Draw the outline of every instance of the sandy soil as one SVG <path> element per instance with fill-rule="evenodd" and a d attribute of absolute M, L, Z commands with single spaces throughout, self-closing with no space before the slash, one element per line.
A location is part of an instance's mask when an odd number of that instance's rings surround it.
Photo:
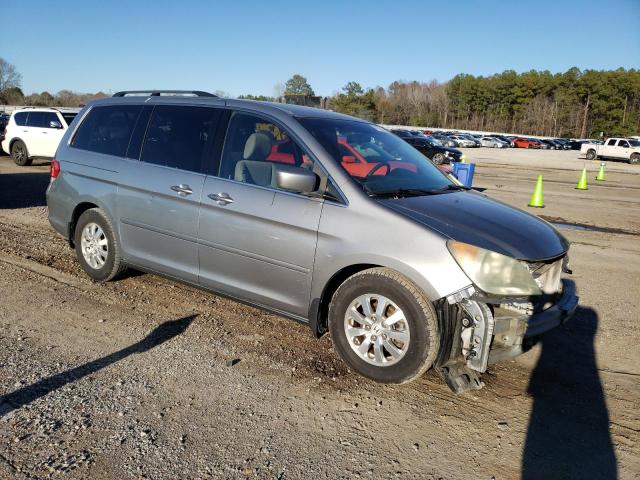
<path fill-rule="evenodd" d="M 591 182 L 598 164 L 578 158 L 578 152 L 469 149 L 467 155 L 477 163 L 476 184 L 495 197 L 525 210 L 538 173 L 544 176 L 546 208 L 533 212 L 560 222 L 591 225 L 597 230 L 562 230 L 572 242 L 571 261 L 581 298 L 581 307 L 572 322 L 546 335 L 540 344 L 517 360 L 491 367 L 483 390 L 456 397 L 432 372 L 405 386 L 380 386 L 349 372 L 332 349 L 330 338 L 313 339 L 305 326 L 151 275 L 135 274 L 106 285 L 92 284 L 80 270 L 72 252 L 48 225 L 43 193 L 48 181 L 48 165 L 16 168 L 7 157 L 0 157 L 0 478 L 167 478 L 462 478 L 638 478 L 640 474 L 640 335 L 637 325 L 640 309 L 640 167 L 608 162 L 606 182 Z M 589 170 L 589 191 L 573 189 L 584 164 Z"/>

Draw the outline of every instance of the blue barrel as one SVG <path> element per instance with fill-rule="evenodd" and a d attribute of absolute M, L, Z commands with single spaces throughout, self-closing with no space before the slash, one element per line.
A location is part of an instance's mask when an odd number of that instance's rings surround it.
<path fill-rule="evenodd" d="M 471 187 L 473 179 L 475 168 L 475 163 L 470 163 L 452 162 L 453 173 L 460 182 L 467 187 Z"/>

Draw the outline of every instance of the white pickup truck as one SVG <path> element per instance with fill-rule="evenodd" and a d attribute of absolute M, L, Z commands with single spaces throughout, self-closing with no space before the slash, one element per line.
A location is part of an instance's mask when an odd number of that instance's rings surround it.
<path fill-rule="evenodd" d="M 581 153 L 586 154 L 586 158 L 590 160 L 598 158 L 602 158 L 626 160 L 629 164 L 636 164 L 640 162 L 640 141 L 634 139 L 620 138 L 608 138 L 603 145 L 598 145 L 586 143 L 581 146 Z"/>

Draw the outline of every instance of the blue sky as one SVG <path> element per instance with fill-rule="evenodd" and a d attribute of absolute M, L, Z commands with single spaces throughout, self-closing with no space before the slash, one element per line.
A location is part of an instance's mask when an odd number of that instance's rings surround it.
<path fill-rule="evenodd" d="M 0 34 L 0 56 L 14 64 L 22 74 L 25 93 L 46 90 L 53 93 L 65 88 L 83 92 L 152 88 L 222 90 L 234 96 L 245 93 L 272 95 L 276 84 L 283 83 L 296 72 L 306 76 L 318 95 L 331 95 L 352 79 L 366 87 L 387 86 L 394 80 L 444 81 L 459 73 L 487 75 L 508 69 L 564 71 L 572 66 L 597 69 L 640 68 L 640 0 L 576 1 L 398 1 L 240 1 L 119 1 L 113 0 L 51 1 L 3 0 Z"/>

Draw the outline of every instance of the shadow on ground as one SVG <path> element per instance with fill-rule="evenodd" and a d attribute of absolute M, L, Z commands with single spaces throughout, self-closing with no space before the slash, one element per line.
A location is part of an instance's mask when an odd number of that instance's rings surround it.
<path fill-rule="evenodd" d="M 616 458 L 609 430 L 609 417 L 595 359 L 594 340 L 598 325 L 598 316 L 593 309 L 579 307 L 573 319 L 563 326 L 545 334 L 540 341 L 542 347 L 540 357 L 531 377 L 528 390 L 534 399 L 523 456 L 522 478 L 526 480 L 533 479 L 617 478 Z"/>
<path fill-rule="evenodd" d="M 50 173 L 10 173 L 0 174 L 0 209 L 11 209 L 46 206 L 46 202 L 45 193 L 50 181 Z"/>
<path fill-rule="evenodd" d="M 130 346 L 101 358 L 84 364 L 78 367 L 65 371 L 44 379 L 6 395 L 0 397 L 0 418 L 15 409 L 19 408 L 64 386 L 69 383 L 74 382 L 90 374 L 94 373 L 119 361 L 135 353 L 143 353 L 183 333 L 197 316 L 193 315 L 166 322 L 158 326 L 143 339 Z"/>

